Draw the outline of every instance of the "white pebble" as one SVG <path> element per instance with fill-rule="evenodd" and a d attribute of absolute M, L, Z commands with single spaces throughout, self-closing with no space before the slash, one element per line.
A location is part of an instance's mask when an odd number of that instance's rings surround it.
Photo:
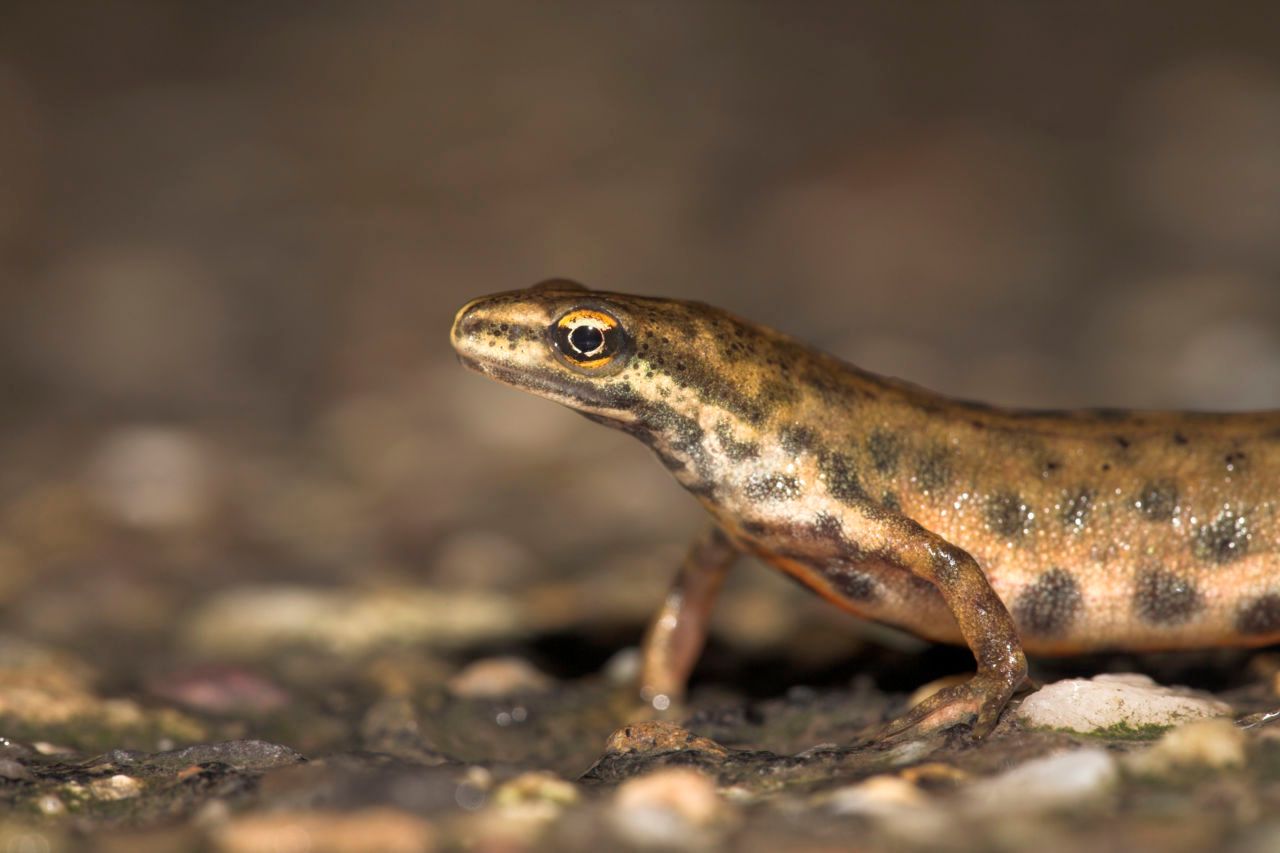
<path fill-rule="evenodd" d="M 629 843 L 639 847 L 686 847 L 709 841 L 731 815 L 730 807 L 719 797 L 714 780 L 699 772 L 685 768 L 671 768 L 658 771 L 626 781 L 617 789 L 610 818 L 615 830 Z"/>
<path fill-rule="evenodd" d="M 1137 730 L 1152 727 L 1168 727 L 1194 719 L 1231 714 L 1230 706 L 1218 700 L 1196 694 L 1184 688 L 1174 688 L 1158 685 L 1144 674 L 1098 675 L 1092 679 L 1068 679 L 1048 685 L 1024 700 L 1016 713 L 1023 723 L 1034 727 L 1060 729 L 1089 733 L 1113 728 Z"/>
<path fill-rule="evenodd" d="M 544 692 L 552 686 L 552 680 L 522 658 L 505 656 L 477 660 L 466 666 L 447 682 L 448 689 L 456 696 L 468 698 L 500 698 L 518 694 Z"/>
<path fill-rule="evenodd" d="M 123 774 L 116 774 L 109 777 L 96 779 L 89 783 L 89 788 L 93 796 L 100 800 L 117 800 L 130 798 L 140 794 L 143 786 L 140 780 Z"/>
<path fill-rule="evenodd" d="M 986 814 L 1003 814 L 1014 810 L 1026 812 L 1066 807 L 1094 798 L 1112 787 L 1118 779 L 1117 763 L 1110 753 L 1100 747 L 1088 747 L 1078 750 L 1056 753 L 1029 761 L 999 775 L 975 782 L 964 792 L 964 797 L 975 812 Z"/>

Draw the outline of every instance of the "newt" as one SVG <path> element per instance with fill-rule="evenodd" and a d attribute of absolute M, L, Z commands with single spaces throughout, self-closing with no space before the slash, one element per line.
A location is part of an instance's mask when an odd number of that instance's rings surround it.
<path fill-rule="evenodd" d="M 591 291 L 571 281 L 555 280 L 474 300 L 457 312 L 450 337 L 462 364 L 500 382 L 550 399 L 640 439 L 712 516 L 708 531 L 691 547 L 642 647 L 641 697 L 661 710 L 679 699 L 702 647 L 717 590 L 736 557 L 750 552 L 855 616 L 894 625 L 932 641 L 966 644 L 977 660 L 970 680 L 939 691 L 881 729 L 880 742 L 957 730 L 979 739 L 988 733 L 1027 673 L 1025 654 L 1061 655 L 1101 650 L 1159 650 L 1270 644 L 1280 639 L 1280 411 L 1215 413 L 1091 409 L 1055 411 L 1006 408 L 949 398 L 903 381 L 871 374 L 768 328 L 698 302 Z"/>

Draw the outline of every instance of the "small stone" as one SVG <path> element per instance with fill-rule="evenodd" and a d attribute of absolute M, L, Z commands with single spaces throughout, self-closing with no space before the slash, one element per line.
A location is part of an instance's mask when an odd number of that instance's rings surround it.
<path fill-rule="evenodd" d="M 647 754 L 684 751 L 692 751 L 706 753 L 718 758 L 728 757 L 729 752 L 727 748 L 712 740 L 695 734 L 673 723 L 662 721 L 650 721 L 633 724 L 616 730 L 606 742 L 606 753 L 616 755 L 633 754 Z"/>
<path fill-rule="evenodd" d="M 15 780 L 28 781 L 34 778 L 25 765 L 18 761 L 12 758 L 0 758 L 0 778 Z"/>
<path fill-rule="evenodd" d="M 505 782 L 498 786 L 484 807 L 474 813 L 466 825 L 466 835 L 472 839 L 476 850 L 523 850 L 533 847 L 549 825 L 558 819 L 566 808 L 580 800 L 576 786 L 550 773 L 544 772 L 527 772 Z"/>
<path fill-rule="evenodd" d="M 853 815 L 874 820 L 879 827 L 904 842 L 932 849 L 939 847 L 939 842 L 954 826 L 954 817 L 903 776 L 878 775 L 855 784 L 839 788 L 818 800 L 836 815 Z"/>
<path fill-rule="evenodd" d="M 1095 746 L 1077 750 L 1057 753 L 1029 761 L 999 775 L 976 781 L 963 791 L 963 798 L 974 813 L 997 815 L 1015 810 L 1027 812 L 1068 807 L 1091 799 L 1110 789 L 1119 779 L 1117 761 L 1105 750 Z"/>
<path fill-rule="evenodd" d="M 1026 698 L 1016 712 L 1024 724 L 1035 727 L 1061 729 L 1087 733 L 1110 730 L 1118 734 L 1138 734 L 1157 728 L 1169 727 L 1189 720 L 1231 714 L 1231 707 L 1223 702 L 1185 689 L 1158 685 L 1147 676 L 1135 674 L 1098 675 L 1091 679 L 1071 679 L 1055 682 Z"/>
<path fill-rule="evenodd" d="M 714 780 L 692 769 L 672 768 L 627 780 L 617 789 L 609 817 L 616 831 L 629 843 L 643 847 L 692 846 L 709 841 L 732 817 L 733 811 L 717 794 Z"/>
<path fill-rule="evenodd" d="M 1126 757 L 1126 766 L 1135 772 L 1159 775 L 1177 767 L 1200 766 L 1218 769 L 1243 766 L 1246 762 L 1246 735 L 1228 719 L 1203 719 L 1184 724 L 1165 733 L 1155 745 L 1143 751 Z"/>
<path fill-rule="evenodd" d="M 261 714 L 284 707 L 291 699 L 285 690 L 263 677 L 247 669 L 226 665 L 204 665 L 184 671 L 171 673 L 151 680 L 147 687 L 152 694 L 196 710 L 217 714 L 244 713 Z"/>
<path fill-rule="evenodd" d="M 43 814 L 50 816 L 55 816 L 63 814 L 67 811 L 66 806 L 62 799 L 53 794 L 44 794 L 38 798 L 36 805 L 38 810 Z"/>
<path fill-rule="evenodd" d="M 141 527 L 164 528 L 197 523 L 209 514 L 213 500 L 213 466 L 208 453 L 198 438 L 185 431 L 166 427 L 138 426 L 119 430 L 107 437 L 97 451 L 89 472 L 91 488 L 101 506 L 119 522 Z"/>
<path fill-rule="evenodd" d="M 832 792 L 827 799 L 828 806 L 836 814 L 874 816 L 897 812 L 904 809 L 918 809 L 926 803 L 927 798 L 915 785 L 900 777 L 880 775 L 872 777 L 856 784 L 840 788 Z"/>
<path fill-rule="evenodd" d="M 514 635 L 526 627 L 526 610 L 515 599 L 488 591 L 472 590 L 444 591 L 420 588 L 382 588 L 357 592 L 290 586 L 252 587 L 233 588 L 210 598 L 184 625 L 185 641 L 198 651 L 211 656 L 272 656 L 280 649 L 299 646 L 325 649 L 337 655 L 356 656 L 377 648 L 397 648 L 419 643 L 442 648 L 460 647 Z"/>
<path fill-rule="evenodd" d="M 237 817 L 213 831 L 214 848 L 223 853 L 353 853 L 357 851 L 376 850 L 385 853 L 427 853 L 436 847 L 433 825 L 421 818 L 396 809 L 377 807 L 348 812 L 283 811 Z"/>
<path fill-rule="evenodd" d="M 193 764 L 222 763 L 238 770 L 263 770 L 294 765 L 306 760 L 303 756 L 287 746 L 259 740 L 239 740 L 216 743 L 200 744 L 175 751 L 155 753 L 145 759 L 149 764 L 179 771 Z"/>
<path fill-rule="evenodd" d="M 532 801 L 547 802 L 560 806 L 572 805 L 578 801 L 580 797 L 577 787 L 571 783 L 549 772 L 539 771 L 523 773 L 501 784 L 494 793 L 493 801 L 496 806 L 505 806 Z"/>
<path fill-rule="evenodd" d="M 613 654 L 606 662 L 602 670 L 603 675 L 609 683 L 617 685 L 627 685 L 636 683 L 640 676 L 642 662 L 641 651 L 636 647 L 626 647 Z"/>
<path fill-rule="evenodd" d="M 500 698 L 520 694 L 543 692 L 549 689 L 553 683 L 552 679 L 521 658 L 513 657 L 497 657 L 478 660 L 465 667 L 448 681 L 447 686 L 454 695 L 463 698 Z"/>
<path fill-rule="evenodd" d="M 125 799 L 134 797 L 141 793 L 143 785 L 139 779 L 122 774 L 116 774 L 109 777 L 95 779 L 89 783 L 89 791 L 96 799 L 108 801 Z"/>

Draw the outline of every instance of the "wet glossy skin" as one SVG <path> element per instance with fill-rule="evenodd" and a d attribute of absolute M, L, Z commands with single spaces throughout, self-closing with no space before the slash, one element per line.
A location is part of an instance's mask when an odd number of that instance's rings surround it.
<path fill-rule="evenodd" d="M 1059 654 L 1099 649 L 1161 649 L 1272 643 L 1280 639 L 1280 413 L 1208 414 L 1107 411 L 1027 412 L 957 401 L 862 371 L 769 330 L 699 303 L 588 291 L 568 282 L 549 282 L 535 288 L 478 299 L 458 312 L 451 338 L 464 364 L 508 384 L 555 400 L 643 440 L 714 517 L 713 530 L 694 547 L 655 623 L 645 647 L 644 694 L 660 707 L 679 695 L 703 641 L 706 618 L 724 573 L 738 552 L 752 552 L 847 610 L 936 640 L 967 643 L 979 663 L 975 679 L 929 700 L 888 728 L 889 735 L 966 724 L 979 734 L 988 729 L 1026 671 L 1022 651 Z"/>

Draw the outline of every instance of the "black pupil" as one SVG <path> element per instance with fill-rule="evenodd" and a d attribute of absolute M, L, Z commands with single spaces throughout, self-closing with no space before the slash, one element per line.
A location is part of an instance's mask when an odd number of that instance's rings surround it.
<path fill-rule="evenodd" d="M 583 325 L 577 327 L 569 333 L 569 342 L 581 353 L 591 353 L 600 347 L 604 341 L 603 331 L 593 326 Z"/>

